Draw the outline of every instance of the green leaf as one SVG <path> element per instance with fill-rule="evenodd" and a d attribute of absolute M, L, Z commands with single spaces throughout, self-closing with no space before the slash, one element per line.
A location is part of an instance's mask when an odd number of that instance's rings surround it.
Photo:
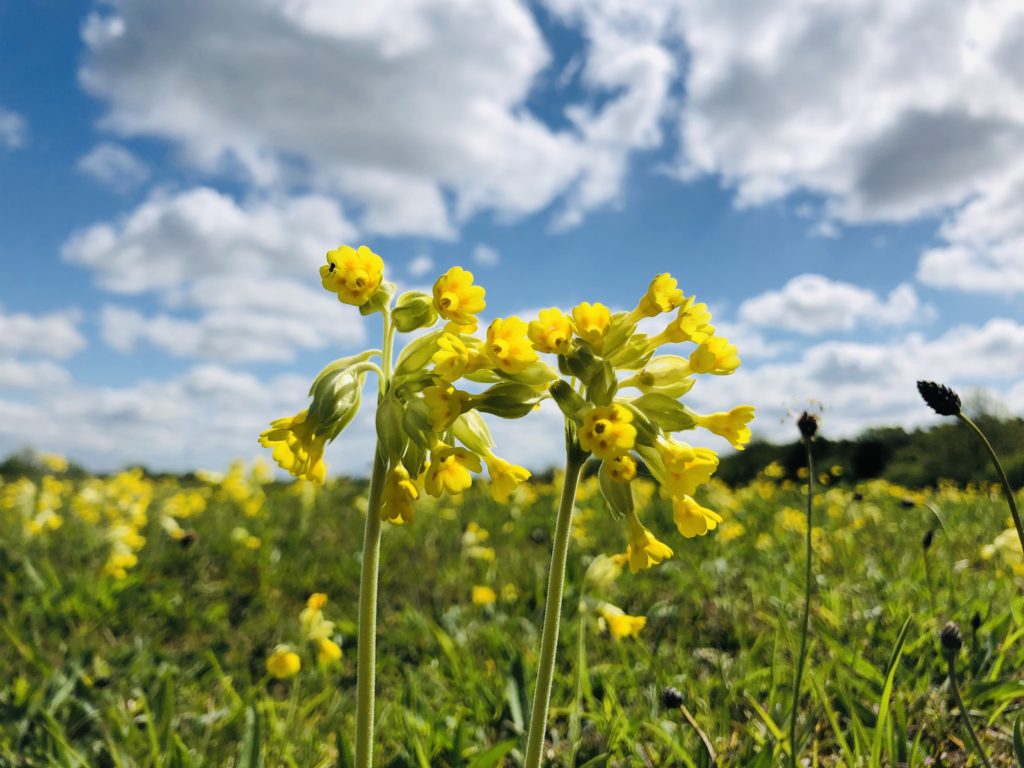
<path fill-rule="evenodd" d="M 1014 724 L 1013 739 L 1014 752 L 1019 768 L 1024 768 L 1024 735 L 1022 735 L 1022 724 L 1024 724 L 1024 714 L 1018 716 Z"/>
<path fill-rule="evenodd" d="M 695 427 L 695 421 L 684 406 L 673 398 L 663 394 L 655 393 L 647 393 L 631 401 L 631 405 L 640 411 L 665 432 L 673 432 L 692 429 Z"/>
<path fill-rule="evenodd" d="M 254 705 L 250 705 L 246 708 L 245 715 L 243 738 L 241 743 L 238 768 L 262 768 L 263 760 L 261 751 L 260 718 Z"/>
<path fill-rule="evenodd" d="M 517 744 L 517 740 L 510 739 L 499 743 L 492 746 L 485 751 L 480 753 L 468 764 L 467 768 L 496 768 L 501 764 L 505 757 Z"/>
<path fill-rule="evenodd" d="M 618 519 L 625 515 L 630 514 L 634 509 L 634 501 L 631 483 L 620 483 L 612 479 L 607 469 L 607 462 L 602 462 L 599 474 L 599 480 L 601 491 L 608 504 L 614 518 Z"/>
<path fill-rule="evenodd" d="M 888 720 L 895 675 L 900 660 L 910 627 L 912 617 L 908 617 L 900 632 L 890 658 L 886 672 L 885 679 L 872 741 L 870 764 L 871 768 L 881 768 L 881 752 Z"/>

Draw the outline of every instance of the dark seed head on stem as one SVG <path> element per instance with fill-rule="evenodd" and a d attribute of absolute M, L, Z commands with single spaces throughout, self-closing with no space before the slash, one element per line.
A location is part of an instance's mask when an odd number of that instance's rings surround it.
<path fill-rule="evenodd" d="M 684 704 L 683 694 L 677 689 L 673 687 L 667 687 L 662 690 L 661 697 L 662 705 L 667 709 L 677 709 Z"/>
<path fill-rule="evenodd" d="M 928 529 L 924 535 L 922 542 L 922 547 L 926 552 L 932 545 L 934 537 L 934 529 Z"/>
<path fill-rule="evenodd" d="M 979 612 L 975 612 L 972 617 L 971 621 L 971 625 L 973 632 L 977 632 L 980 627 L 982 623 L 982 618 Z"/>
<path fill-rule="evenodd" d="M 943 647 L 948 653 L 955 654 L 963 647 L 963 637 L 959 625 L 955 622 L 949 620 L 940 633 L 940 640 Z"/>
<path fill-rule="evenodd" d="M 944 385 L 928 381 L 917 381 L 917 389 L 926 403 L 930 407 L 938 414 L 944 416 L 958 416 L 961 412 L 961 401 L 956 392 Z"/>
<path fill-rule="evenodd" d="M 797 426 L 802 436 L 805 440 L 810 440 L 814 438 L 817 432 L 819 424 L 819 420 L 817 416 L 806 411 L 801 414 L 797 421 Z"/>

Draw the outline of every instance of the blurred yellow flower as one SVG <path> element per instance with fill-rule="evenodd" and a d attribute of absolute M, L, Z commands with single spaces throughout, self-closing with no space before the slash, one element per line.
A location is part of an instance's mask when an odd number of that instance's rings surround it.
<path fill-rule="evenodd" d="M 622 483 L 627 483 L 634 479 L 637 473 L 637 462 L 630 453 L 624 453 L 606 461 L 608 473 L 612 480 Z"/>
<path fill-rule="evenodd" d="M 535 350 L 544 353 L 564 354 L 568 352 L 571 344 L 572 330 L 570 318 L 557 308 L 542 309 L 538 314 L 538 319 L 529 323 L 528 336 Z"/>
<path fill-rule="evenodd" d="M 308 479 L 321 485 L 325 482 L 326 470 L 323 460 L 323 453 L 327 438 L 324 434 L 316 435 L 318 424 L 309 418 L 307 410 L 303 410 L 294 416 L 273 421 L 269 429 L 260 434 L 259 443 L 265 447 L 272 447 L 272 457 L 279 466 L 296 477 Z"/>
<path fill-rule="evenodd" d="M 317 660 L 319 664 L 324 665 L 331 663 L 340 659 L 342 655 L 341 647 L 335 642 L 328 638 L 321 638 L 316 641 L 317 653 Z"/>
<path fill-rule="evenodd" d="M 476 585 L 472 587 L 472 604 L 479 606 L 488 606 L 494 604 L 497 598 L 495 591 L 490 586 L 484 586 Z"/>
<path fill-rule="evenodd" d="M 284 646 L 279 646 L 266 661 L 266 668 L 269 674 L 277 679 L 286 679 L 292 677 L 300 671 L 301 665 L 301 661 L 298 654 Z"/>
<path fill-rule="evenodd" d="M 614 403 L 604 406 L 596 406 L 586 414 L 579 432 L 580 446 L 602 460 L 612 459 L 633 448 L 637 434 L 636 429 L 631 423 L 633 416 L 632 412 L 619 404 Z"/>
<path fill-rule="evenodd" d="M 384 264 L 380 256 L 364 245 L 357 250 L 347 245 L 343 245 L 327 253 L 327 264 L 319 268 L 324 289 L 337 294 L 341 302 L 360 307 L 367 302 L 382 282 Z"/>
<path fill-rule="evenodd" d="M 685 496 L 673 499 L 673 514 L 675 523 L 680 533 L 687 538 L 705 535 L 709 530 L 713 530 L 723 519 L 719 514 L 699 504 L 691 496 Z"/>
<path fill-rule="evenodd" d="M 596 610 L 613 640 L 619 641 L 627 637 L 638 637 L 640 632 L 646 624 L 646 617 L 628 615 L 621 609 L 608 603 L 601 603 Z"/>
<path fill-rule="evenodd" d="M 476 327 L 476 315 L 486 307 L 484 288 L 473 284 L 473 274 L 456 265 L 439 277 L 433 288 L 434 305 L 441 317 L 462 326 Z"/>
<path fill-rule="evenodd" d="M 497 502 L 502 504 L 507 503 L 511 495 L 521 483 L 525 482 L 531 477 L 531 473 L 522 466 L 514 465 L 507 461 L 496 456 L 492 452 L 485 455 L 485 460 L 491 480 L 491 490 L 492 498 Z"/>

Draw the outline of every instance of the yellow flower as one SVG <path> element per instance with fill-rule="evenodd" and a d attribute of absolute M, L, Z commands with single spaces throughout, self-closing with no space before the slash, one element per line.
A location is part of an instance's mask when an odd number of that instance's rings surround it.
<path fill-rule="evenodd" d="M 702 506 L 689 496 L 673 499 L 673 517 L 678 530 L 686 538 L 705 535 L 709 530 L 713 530 L 723 519 L 719 514 Z"/>
<path fill-rule="evenodd" d="M 438 340 L 438 350 L 431 358 L 435 366 L 434 372 L 446 381 L 453 382 L 466 373 L 473 355 L 458 335 L 445 332 Z"/>
<path fill-rule="evenodd" d="M 670 322 L 664 331 L 652 340 L 658 344 L 690 342 L 700 344 L 713 335 L 715 329 L 711 322 L 711 314 L 704 303 L 695 303 L 695 295 L 687 298 L 680 308 L 676 318 Z"/>
<path fill-rule="evenodd" d="M 450 385 L 441 386 L 433 385 L 423 389 L 424 401 L 428 410 L 428 419 L 435 432 L 444 432 L 467 407 L 468 395 Z"/>
<path fill-rule="evenodd" d="M 587 302 L 582 302 L 572 309 L 573 322 L 577 335 L 594 345 L 599 346 L 611 322 L 610 310 L 605 305 L 598 303 L 591 304 Z"/>
<path fill-rule="evenodd" d="M 620 405 L 614 403 L 606 406 L 596 406 L 586 414 L 583 424 L 579 431 L 579 441 L 584 450 L 591 452 L 602 461 L 612 459 L 633 448 L 637 432 L 631 423 L 633 416 L 632 412 Z"/>
<path fill-rule="evenodd" d="M 707 482 L 718 467 L 719 460 L 714 451 L 706 448 L 694 448 L 684 443 L 666 440 L 658 443 L 658 449 L 666 470 L 665 484 L 669 493 L 674 497 L 691 496 L 697 487 Z"/>
<path fill-rule="evenodd" d="M 630 521 L 630 539 L 626 552 L 631 573 L 636 573 L 640 570 L 646 569 L 658 564 L 673 555 L 673 550 L 659 540 L 634 517 Z"/>
<path fill-rule="evenodd" d="M 497 368 L 507 373 L 519 373 L 539 359 L 536 352 L 530 344 L 527 334 L 528 327 L 526 323 L 517 317 L 495 319 L 487 330 L 486 352 Z"/>
<path fill-rule="evenodd" d="M 419 498 L 419 491 L 405 467 L 400 463 L 396 463 L 388 473 L 383 491 L 380 514 L 382 519 L 399 525 L 413 522 L 415 515 L 415 507 L 414 502 Z"/>
<path fill-rule="evenodd" d="M 61 474 L 68 470 L 69 464 L 66 458 L 58 454 L 52 453 L 41 453 L 38 457 L 43 466 L 52 473 Z"/>
<path fill-rule="evenodd" d="M 572 329 L 569 317 L 557 308 L 550 308 L 539 311 L 538 319 L 530 322 L 528 332 L 528 336 L 537 352 L 563 354 L 569 351 L 572 333 Z"/>
<path fill-rule="evenodd" d="M 646 292 L 631 315 L 633 319 L 655 316 L 662 313 L 669 312 L 682 304 L 684 299 L 682 290 L 677 287 L 677 281 L 668 273 L 657 274 L 651 282 Z"/>
<path fill-rule="evenodd" d="M 476 326 L 476 315 L 485 308 L 485 288 L 473 284 L 473 274 L 456 265 L 439 277 L 433 288 L 434 305 L 441 317 L 462 326 Z"/>
<path fill-rule="evenodd" d="M 303 410 L 294 416 L 273 421 L 270 429 L 260 434 L 259 441 L 262 446 L 273 448 L 272 457 L 279 466 L 297 477 L 307 479 L 322 485 L 325 481 L 326 469 L 322 458 L 327 435 L 316 435 L 317 423 L 308 419 L 308 410 Z"/>
<path fill-rule="evenodd" d="M 740 364 L 740 360 L 735 346 L 729 343 L 727 339 L 720 337 L 710 337 L 701 343 L 691 355 L 689 360 L 692 371 L 701 374 L 727 375 L 733 373 Z"/>
<path fill-rule="evenodd" d="M 472 601 L 474 605 L 481 606 L 489 606 L 496 602 L 497 596 L 494 590 L 487 586 L 474 585 L 472 589 Z"/>
<path fill-rule="evenodd" d="M 585 573 L 585 582 L 596 588 L 608 588 L 621 574 L 624 563 L 618 556 L 608 556 L 600 553 L 593 560 Z"/>
<path fill-rule="evenodd" d="M 637 466 L 636 461 L 630 453 L 625 453 L 606 461 L 608 473 L 612 480 L 622 483 L 626 483 L 634 479 L 637 473 Z"/>
<path fill-rule="evenodd" d="M 340 659 L 342 655 L 342 651 L 340 646 L 332 640 L 328 638 L 320 638 L 316 640 L 317 652 L 317 660 L 319 664 L 324 665 L 331 663 Z"/>
<path fill-rule="evenodd" d="M 627 637 L 637 637 L 646 623 L 646 617 L 626 615 L 619 607 L 603 602 L 596 610 L 613 640 L 618 641 Z"/>
<path fill-rule="evenodd" d="M 430 495 L 439 498 L 444 491 L 454 496 L 468 489 L 472 483 L 471 472 L 480 472 L 482 468 L 481 460 L 474 454 L 464 449 L 448 446 L 442 443 L 432 452 L 429 466 L 426 473 L 425 488 Z"/>
<path fill-rule="evenodd" d="M 324 288 L 337 294 L 341 302 L 360 307 L 367 302 L 381 284 L 384 265 L 381 258 L 365 245 L 361 246 L 356 250 L 349 246 L 344 245 L 327 253 L 327 264 L 319 268 Z"/>
<path fill-rule="evenodd" d="M 705 416 L 699 415 L 694 416 L 696 423 L 711 432 L 724 438 L 737 450 L 743 450 L 746 444 L 750 442 L 751 436 L 751 429 L 747 426 L 754 417 L 754 407 L 750 405 L 740 405 L 727 412 L 721 412 L 710 414 Z"/>
<path fill-rule="evenodd" d="M 266 668 L 269 674 L 278 679 L 285 679 L 293 676 L 298 673 L 301 667 L 301 661 L 297 653 L 289 650 L 283 646 L 279 646 L 266 661 Z"/>
<path fill-rule="evenodd" d="M 511 463 L 492 454 L 485 455 L 485 460 L 491 479 L 491 491 L 493 499 L 497 502 L 503 504 L 508 502 L 510 496 L 520 484 L 527 481 L 532 474 L 523 467 Z"/>

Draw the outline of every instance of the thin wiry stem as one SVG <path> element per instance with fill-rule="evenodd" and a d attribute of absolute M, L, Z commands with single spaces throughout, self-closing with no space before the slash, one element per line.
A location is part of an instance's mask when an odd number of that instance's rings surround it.
<path fill-rule="evenodd" d="M 992 768 L 989 759 L 974 730 L 967 711 L 960 694 L 956 676 L 955 663 L 956 652 L 947 650 L 946 654 L 947 658 L 948 674 L 951 689 L 974 748 L 986 768 Z"/>
<path fill-rule="evenodd" d="M 810 439 L 805 437 L 804 442 L 806 451 L 808 472 L 808 482 L 806 524 L 806 551 L 805 594 L 800 645 L 797 661 L 789 728 L 790 754 L 790 765 L 796 768 L 798 752 L 796 740 L 797 720 L 797 712 L 805 661 L 809 624 L 809 615 L 812 586 L 812 522 L 814 470 Z"/>

